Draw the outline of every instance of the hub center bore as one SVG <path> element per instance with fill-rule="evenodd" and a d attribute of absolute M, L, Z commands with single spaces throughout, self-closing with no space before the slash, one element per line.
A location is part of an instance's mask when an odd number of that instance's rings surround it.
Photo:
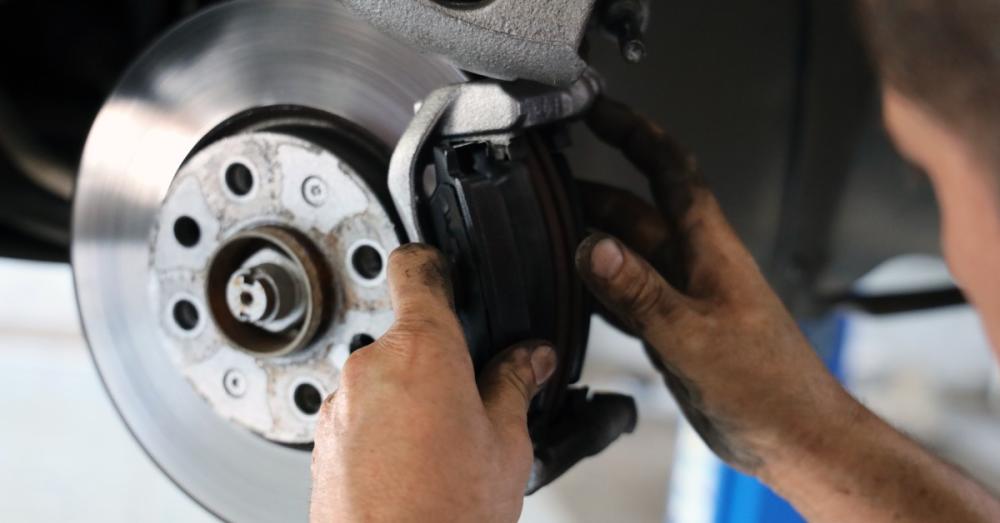
<path fill-rule="evenodd" d="M 241 269 L 231 277 L 226 289 L 226 298 L 230 313 L 240 322 L 253 324 L 272 332 L 280 332 L 286 325 L 295 324 L 304 316 L 304 307 L 301 288 L 303 284 L 279 264 L 265 262 L 260 264 Z M 267 250 L 260 253 L 269 257 L 276 256 L 274 251 Z"/>
<path fill-rule="evenodd" d="M 223 334 L 237 347 L 257 356 L 268 357 L 284 356 L 302 349 L 312 340 L 324 318 L 329 317 L 333 293 L 330 287 L 329 276 L 321 258 L 307 240 L 291 231 L 268 225 L 237 234 L 218 251 L 210 265 L 206 292 L 213 317 Z"/>

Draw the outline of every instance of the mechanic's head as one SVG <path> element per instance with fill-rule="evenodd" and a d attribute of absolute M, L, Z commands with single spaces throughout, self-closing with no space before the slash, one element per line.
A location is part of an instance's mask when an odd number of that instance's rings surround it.
<path fill-rule="evenodd" d="M 861 0 L 862 14 L 872 52 L 880 71 L 883 88 L 883 109 L 886 125 L 901 153 L 928 173 L 941 207 L 943 248 L 950 268 L 973 304 L 979 308 L 994 347 L 1000 352 L 1000 0 Z"/>

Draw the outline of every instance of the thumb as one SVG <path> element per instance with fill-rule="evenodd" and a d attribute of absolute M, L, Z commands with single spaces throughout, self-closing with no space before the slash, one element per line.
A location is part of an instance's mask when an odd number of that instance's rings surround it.
<path fill-rule="evenodd" d="M 612 237 L 601 234 L 595 234 L 584 240 L 578 248 L 576 258 L 577 269 L 592 293 L 622 322 L 655 346 L 659 346 L 661 330 L 675 324 L 676 317 L 688 309 L 688 298 L 671 286 L 650 264 Z"/>
<path fill-rule="evenodd" d="M 453 296 L 447 261 L 441 252 L 429 245 L 417 243 L 411 243 L 400 246 L 390 254 L 387 267 L 388 281 L 394 313 L 398 320 L 406 320 L 410 318 L 436 317 L 444 313 L 453 314 Z"/>
<path fill-rule="evenodd" d="M 554 349 L 546 342 L 531 342 L 517 345 L 502 352 L 493 359 L 480 376 L 479 385 L 481 396 L 488 416 L 496 428 L 502 432 L 513 431 L 527 435 L 527 413 L 531 400 L 544 384 L 553 375 L 557 365 L 557 359 Z"/>
<path fill-rule="evenodd" d="M 446 349 L 461 352 L 466 358 L 468 354 L 461 325 L 454 311 L 453 297 L 447 260 L 439 250 L 425 244 L 411 243 L 402 246 L 393 251 L 389 257 L 387 271 L 390 296 L 395 319 L 390 333 L 403 334 L 399 336 L 404 343 L 395 344 L 407 351 L 420 344 L 411 343 L 414 333 L 439 336 L 438 341 L 445 340 L 450 342 L 432 344 Z M 385 346 L 386 336 L 381 340 Z"/>

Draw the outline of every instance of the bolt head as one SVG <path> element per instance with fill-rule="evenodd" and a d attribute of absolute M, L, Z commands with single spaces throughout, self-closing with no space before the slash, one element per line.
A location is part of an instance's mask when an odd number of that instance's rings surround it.
<path fill-rule="evenodd" d="M 230 369 L 223 375 L 223 385 L 226 393 L 235 398 L 243 397 L 247 390 L 247 379 L 241 371 L 234 369 Z"/>
<path fill-rule="evenodd" d="M 328 186 L 324 180 L 316 176 L 309 176 L 303 183 L 302 189 L 303 197 L 307 203 L 313 206 L 321 206 L 327 201 L 329 194 Z"/>
<path fill-rule="evenodd" d="M 646 48 L 644 43 L 640 40 L 636 39 L 625 41 L 621 46 L 621 52 L 623 57 L 628 63 L 635 64 L 642 62 L 646 55 Z"/>

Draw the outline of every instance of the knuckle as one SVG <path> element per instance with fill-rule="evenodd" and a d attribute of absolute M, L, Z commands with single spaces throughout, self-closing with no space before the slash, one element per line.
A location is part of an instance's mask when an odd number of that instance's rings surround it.
<path fill-rule="evenodd" d="M 639 318 L 651 318 L 661 313 L 663 308 L 665 288 L 650 269 L 644 269 L 637 272 L 628 282 L 623 293 L 623 305 L 630 314 Z"/>
<path fill-rule="evenodd" d="M 420 296 L 411 294 L 401 298 L 394 304 L 397 320 L 401 320 L 413 318 L 432 324 L 432 320 L 438 320 L 437 325 L 444 327 L 453 320 L 455 312 L 452 306 L 450 284 L 437 272 L 430 272 L 426 276 L 423 284 L 427 287 L 428 293 Z"/>
<path fill-rule="evenodd" d="M 429 369 L 460 369 L 464 373 L 466 365 L 471 366 L 471 358 L 465 346 L 464 334 L 456 327 L 454 331 L 448 331 L 429 323 L 434 321 L 408 320 L 402 323 L 398 323 L 384 336 L 379 341 L 378 351 L 381 361 L 377 369 L 366 372 L 367 379 L 382 379 L 388 374 L 398 375 L 416 372 L 423 372 Z"/>
<path fill-rule="evenodd" d="M 350 389 L 357 383 L 362 382 L 370 364 L 369 360 L 371 357 L 372 352 L 368 350 L 363 351 L 358 351 L 352 354 L 348 357 L 341 370 L 340 377 L 340 385 L 341 389 Z"/>
<path fill-rule="evenodd" d="M 528 403 L 533 397 L 533 388 L 527 384 L 525 380 L 513 369 L 510 371 L 501 373 L 498 378 L 501 382 L 503 387 L 509 390 L 515 395 L 523 401 L 524 407 L 515 409 L 511 407 L 507 410 L 513 410 L 508 415 L 512 418 L 506 421 L 508 423 L 518 423 L 523 419 L 526 413 Z"/>
<path fill-rule="evenodd" d="M 335 410 L 338 396 L 336 390 L 334 392 L 328 395 L 323 401 L 320 412 L 320 419 L 321 421 L 332 416 Z"/>
<path fill-rule="evenodd" d="M 507 386 L 518 393 L 522 397 L 526 399 L 530 399 L 532 395 L 532 388 L 528 383 L 526 377 L 521 370 L 521 366 L 511 361 L 502 363 L 500 371 L 500 376 Z"/>
<path fill-rule="evenodd" d="M 326 397 L 321 406 L 317 421 L 317 434 L 327 434 L 335 426 L 337 417 L 340 410 L 338 396 L 335 392 Z M 318 443 L 322 442 L 325 438 L 316 438 Z"/>
<path fill-rule="evenodd" d="M 530 361 L 530 354 L 527 349 L 517 348 L 509 351 L 493 362 L 485 375 L 485 379 L 489 387 L 495 390 L 502 391 L 507 395 L 516 395 L 527 403 L 534 394 L 536 388 L 534 384 L 534 373 L 531 368 Z"/>
<path fill-rule="evenodd" d="M 402 337 L 408 345 L 420 347 L 435 346 L 458 339 L 463 339 L 463 332 L 452 314 L 430 314 L 426 311 L 416 311 L 411 314 L 401 315 L 392 328 L 393 337 Z"/>

